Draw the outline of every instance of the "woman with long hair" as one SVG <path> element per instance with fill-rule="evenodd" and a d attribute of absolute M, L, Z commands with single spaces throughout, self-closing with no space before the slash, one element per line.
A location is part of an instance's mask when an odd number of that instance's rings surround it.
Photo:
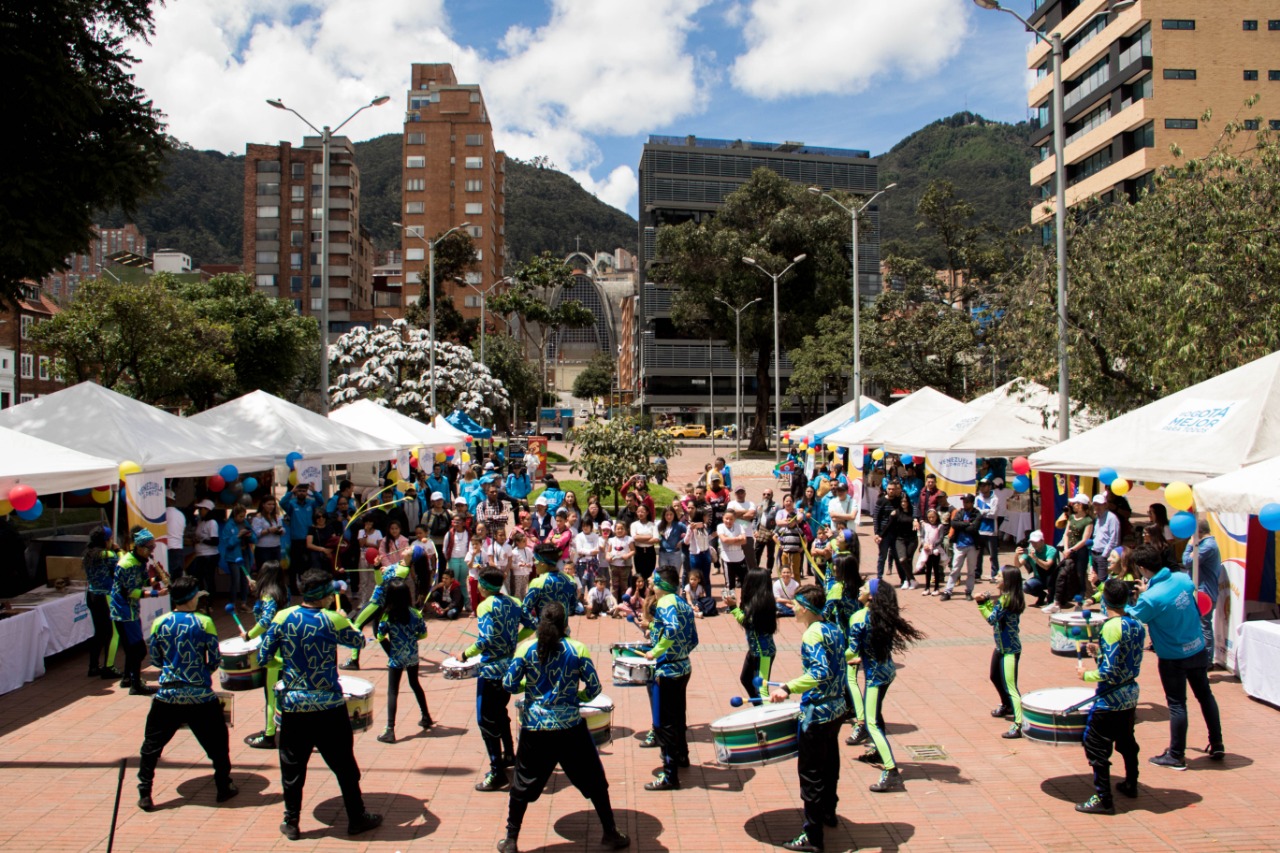
<path fill-rule="evenodd" d="M 642 503 L 636 507 L 637 520 L 631 523 L 630 530 L 635 549 L 634 562 L 635 572 L 647 578 L 651 577 L 657 565 L 658 528 L 651 518 L 648 508 Z"/>
<path fill-rule="evenodd" d="M 1089 497 L 1083 494 L 1077 494 L 1070 500 L 1069 507 L 1056 521 L 1056 527 L 1065 528 L 1063 541 L 1065 545 L 1062 555 L 1064 561 L 1070 563 L 1061 567 L 1060 572 L 1074 569 L 1075 591 L 1083 595 L 1087 587 L 1090 552 L 1088 544 L 1092 537 L 1094 519 L 1090 510 Z M 1060 611 L 1061 607 L 1056 601 L 1043 608 L 1043 612 L 1052 614 Z"/>
<path fill-rule="evenodd" d="M 250 640 L 263 635 L 270 627 L 279 611 L 288 605 L 290 596 L 279 561 L 270 561 L 262 564 L 256 585 L 257 599 L 253 607 L 254 625 L 246 632 L 242 630 L 241 639 Z M 278 657 L 273 657 L 266 663 L 264 684 L 265 698 L 265 729 L 243 739 L 249 747 L 259 749 L 276 749 L 276 694 L 275 687 L 283 664 Z"/>
<path fill-rule="evenodd" d="M 283 550 L 287 552 L 288 539 L 286 518 L 279 508 L 278 502 L 274 495 L 267 494 L 260 503 L 257 513 L 250 524 L 257 538 L 257 543 L 254 550 L 254 558 L 256 565 L 261 566 L 273 561 L 279 561 Z"/>
<path fill-rule="evenodd" d="M 83 557 L 82 565 L 87 582 L 86 603 L 91 617 L 94 632 L 89 641 L 89 663 L 88 676 L 106 679 L 121 677 L 114 667 L 115 650 L 114 633 L 108 602 L 119 556 L 112 541 L 110 528 L 103 525 L 95 528 L 90 532 L 88 546 Z M 109 652 L 107 659 L 100 663 L 102 655 Z"/>
<path fill-rule="evenodd" d="M 897 512 L 891 533 L 894 538 L 894 549 L 900 581 L 900 588 L 910 590 L 916 587 L 914 572 L 914 558 L 919 539 L 914 523 L 914 513 L 911 499 L 904 491 L 898 498 Z"/>
<path fill-rule="evenodd" d="M 980 612 L 993 629 L 995 645 L 991 660 L 989 677 L 999 696 L 1000 705 L 990 713 L 998 719 L 1013 714 L 1013 725 L 1001 736 L 1006 739 L 1020 738 L 1023 719 L 1021 696 L 1017 686 L 1018 663 L 1021 651 L 1020 616 L 1026 610 L 1021 571 L 1015 567 L 1006 566 L 1002 570 L 998 597 L 992 598 L 981 592 L 975 599 Z"/>
<path fill-rule="evenodd" d="M 387 722 L 384 732 L 377 737 L 378 742 L 395 744 L 395 724 L 398 707 L 398 694 L 401 678 L 407 673 L 409 686 L 421 711 L 419 726 L 429 730 L 433 725 L 419 677 L 419 663 L 418 642 L 427 637 L 427 629 L 421 612 L 412 607 L 412 592 L 408 583 L 402 578 L 392 578 L 386 585 L 385 612 L 378 626 L 377 637 L 388 657 Z"/>
<path fill-rule="evenodd" d="M 498 845 L 499 851 L 515 853 L 527 805 L 538 799 L 557 766 L 563 769 L 568 779 L 593 805 L 604 829 L 603 846 L 619 850 L 631 842 L 617 829 L 603 766 L 580 710 L 580 701 L 593 699 L 601 693 L 601 685 L 586 646 L 568 638 L 567 614 L 562 604 L 553 601 L 543 606 L 535 640 L 520 644 L 503 679 L 503 688 L 510 693 L 526 693 L 520 711 L 521 729 L 509 802 L 505 837 Z"/>
<path fill-rule="evenodd" d="M 757 694 L 763 699 L 767 698 L 768 688 L 765 683 L 769 680 L 773 660 L 777 654 L 774 637 L 777 627 L 777 603 L 774 596 L 769 571 L 757 569 L 748 572 L 742 584 L 740 607 L 735 597 L 727 597 L 724 602 L 731 608 L 730 612 L 745 631 L 748 648 L 740 674 L 740 682 L 748 696 Z M 754 682 L 758 676 L 761 682 L 758 688 Z"/>

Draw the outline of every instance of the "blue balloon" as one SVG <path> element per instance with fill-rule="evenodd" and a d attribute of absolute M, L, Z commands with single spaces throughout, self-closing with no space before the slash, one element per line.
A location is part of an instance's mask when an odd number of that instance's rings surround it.
<path fill-rule="evenodd" d="M 238 469 L 234 465 L 228 464 L 222 467 L 219 472 L 220 476 L 228 483 L 234 482 L 238 479 L 239 475 Z"/>
<path fill-rule="evenodd" d="M 1031 488 L 1031 482 L 1028 476 L 1022 475 L 1018 475 L 1013 480 L 1013 488 L 1016 493 L 1025 493 Z"/>
<path fill-rule="evenodd" d="M 1183 539 L 1187 539 L 1191 537 L 1195 534 L 1197 523 L 1196 516 L 1190 512 L 1184 511 L 1180 511 L 1173 516 L 1170 520 L 1170 528 L 1176 538 Z"/>
<path fill-rule="evenodd" d="M 1114 469 L 1109 467 L 1105 467 L 1099 470 L 1098 478 L 1104 485 L 1109 487 L 1118 477 L 1118 472 Z"/>
<path fill-rule="evenodd" d="M 901 455 L 900 459 L 903 465 L 912 465 L 914 462 L 914 457 L 909 454 L 905 455 Z"/>
<path fill-rule="evenodd" d="M 32 521 L 37 519 L 43 514 L 43 503 L 38 498 L 34 505 L 26 511 L 15 511 L 19 518 L 28 521 Z"/>
<path fill-rule="evenodd" d="M 231 504 L 235 503 L 237 499 L 237 495 L 232 489 L 228 488 L 223 490 L 220 495 L 220 501 L 225 504 Z"/>
<path fill-rule="evenodd" d="M 1258 514 L 1259 522 L 1263 528 L 1269 531 L 1280 531 L 1280 504 L 1276 503 L 1267 503 Z"/>
<path fill-rule="evenodd" d="M 88 496 L 92 494 L 92 489 L 79 489 L 71 491 L 71 494 L 79 497 Z"/>
<path fill-rule="evenodd" d="M 251 493 L 257 490 L 259 484 L 255 477 L 247 477 L 243 482 L 244 492 Z"/>
<path fill-rule="evenodd" d="M 286 464 L 291 470 L 294 469 L 297 462 L 303 460 L 303 455 L 299 452 L 295 451 L 289 453 L 285 458 Z"/>

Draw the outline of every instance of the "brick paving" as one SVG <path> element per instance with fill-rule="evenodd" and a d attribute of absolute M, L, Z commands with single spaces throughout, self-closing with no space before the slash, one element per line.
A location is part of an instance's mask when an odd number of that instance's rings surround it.
<path fill-rule="evenodd" d="M 444 681 L 437 663 L 469 644 L 474 620 L 450 623 L 432 621 L 424 650 L 424 680 L 432 714 L 441 725 L 429 733 L 416 732 L 414 700 L 402 686 L 398 744 L 382 745 L 369 733 L 355 740 L 368 808 L 385 813 L 388 822 L 373 834 L 348 840 L 337 785 L 317 754 L 312 762 L 302 817 L 303 842 L 291 844 L 280 837 L 281 790 L 275 753 L 251 750 L 240 739 L 261 728 L 261 692 L 238 694 L 231 754 L 241 796 L 218 807 L 208 762 L 188 732 L 178 733 L 160 764 L 154 794 L 158 810 L 148 815 L 135 808 L 137 754 L 148 703 L 106 682 L 86 678 L 83 651 L 51 660 L 47 676 L 0 699 L 0 794 L 9 817 L 0 827 L 0 849 L 85 851 L 105 849 L 120 758 L 130 758 L 115 843 L 118 850 L 227 850 L 491 850 L 503 833 L 507 795 L 476 793 L 484 753 L 475 722 L 473 681 Z M 999 739 L 1005 724 L 987 714 L 998 701 L 986 678 L 991 646 L 989 628 L 962 597 L 949 602 L 903 593 L 904 613 L 929 636 L 899 659 L 900 670 L 885 703 L 889 735 L 905 779 L 906 792 L 878 795 L 866 790 L 878 772 L 851 760 L 860 748 L 842 746 L 840 828 L 828 831 L 827 850 L 960 851 L 1107 847 L 1122 850 L 1274 850 L 1280 781 L 1274 757 L 1280 750 L 1277 709 L 1246 698 L 1236 678 L 1220 672 L 1212 677 L 1224 722 L 1228 758 L 1219 764 L 1190 749 L 1187 773 L 1145 764 L 1168 744 L 1167 714 L 1152 653 L 1144 660 L 1137 736 L 1142 749 L 1141 795 L 1136 801 L 1118 797 L 1116 817 L 1080 815 L 1072 807 L 1092 792 L 1082 749 Z M 734 851 L 769 850 L 799 832 L 800 808 L 795 760 L 738 770 L 716 766 L 708 725 L 732 710 L 744 645 L 737 623 L 723 617 L 702 620 L 688 699 L 692 761 L 679 792 L 649 793 L 641 789 L 658 765 L 658 752 L 637 747 L 650 717 L 642 689 L 605 685 L 616 705 L 613 743 L 601 750 L 619 822 L 639 850 Z M 543 798 L 530 807 L 520 842 L 525 850 L 595 850 L 601 833 L 590 805 L 557 773 Z M 1022 692 L 1076 684 L 1074 660 L 1049 653 L 1047 618 L 1032 610 L 1023 619 Z M 638 633 L 624 621 L 575 619 L 571 631 L 603 660 L 611 643 Z M 376 729 L 385 723 L 385 657 L 375 645 L 364 655 L 361 676 L 376 683 Z M 799 630 L 794 621 L 782 620 L 775 673 L 785 678 L 797 673 Z M 1202 746 L 1207 736 L 1193 699 L 1189 746 Z M 940 746 L 946 758 L 915 761 L 909 746 Z M 218 614 L 223 637 L 234 634 L 229 616 Z M 873 568 L 863 534 L 864 572 Z M 748 484 L 754 499 L 762 482 Z"/>

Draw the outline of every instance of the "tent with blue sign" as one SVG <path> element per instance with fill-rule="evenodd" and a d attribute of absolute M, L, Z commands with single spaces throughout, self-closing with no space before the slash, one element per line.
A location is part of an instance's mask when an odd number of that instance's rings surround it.
<path fill-rule="evenodd" d="M 864 395 L 860 400 L 861 411 L 857 411 L 859 404 L 852 400 L 811 422 L 791 431 L 793 440 L 803 438 L 821 443 L 830 434 L 855 422 L 855 412 L 859 419 L 865 419 L 885 408 L 880 403 Z"/>
<path fill-rule="evenodd" d="M 454 427 L 475 438 L 488 439 L 492 437 L 493 433 L 492 429 L 483 427 L 461 410 L 455 410 L 452 414 L 448 415 L 445 420 Z"/>

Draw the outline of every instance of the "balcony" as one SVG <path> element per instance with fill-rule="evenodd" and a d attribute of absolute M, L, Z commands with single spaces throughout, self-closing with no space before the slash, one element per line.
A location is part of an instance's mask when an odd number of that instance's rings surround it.
<path fill-rule="evenodd" d="M 1138 127 L 1147 120 L 1147 100 L 1144 99 L 1123 110 L 1066 147 L 1064 158 L 1067 164 L 1078 162 L 1104 146 L 1120 134 Z M 1041 185 L 1052 178 L 1055 168 L 1055 158 L 1051 156 L 1033 166 L 1030 174 L 1032 186 Z"/>
<path fill-rule="evenodd" d="M 1156 158 L 1160 153 L 1156 148 L 1142 148 L 1125 157 L 1074 185 L 1067 188 L 1066 198 L 1068 209 L 1088 199 L 1102 194 L 1123 181 L 1136 177 L 1152 170 L 1157 164 Z M 1033 226 L 1038 226 L 1048 223 L 1054 215 L 1054 199 L 1048 199 L 1043 203 L 1033 206 L 1031 214 Z"/>

